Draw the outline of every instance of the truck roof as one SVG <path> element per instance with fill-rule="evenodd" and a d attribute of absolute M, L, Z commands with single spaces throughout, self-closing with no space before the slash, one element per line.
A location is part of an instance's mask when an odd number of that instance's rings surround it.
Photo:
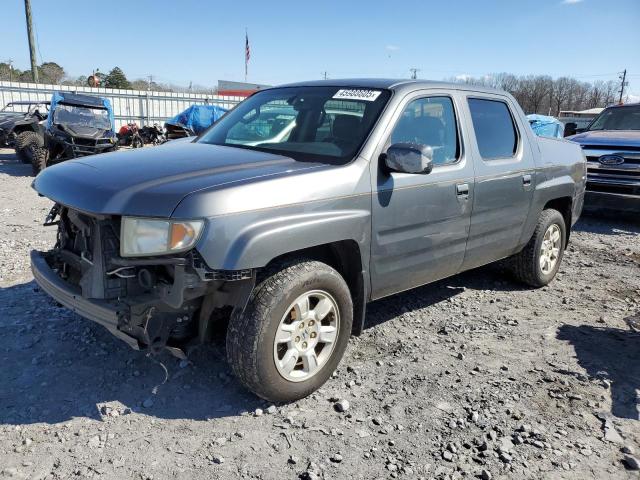
<path fill-rule="evenodd" d="M 423 80 L 405 79 L 369 78 L 348 78 L 346 79 L 336 79 L 322 80 L 299 82 L 281 85 L 278 87 L 317 86 L 348 87 L 365 88 L 372 88 L 396 90 L 416 90 L 428 88 L 433 90 L 438 88 L 503 94 L 507 93 L 502 90 L 486 87 L 461 83 Z"/>
<path fill-rule="evenodd" d="M 640 106 L 640 103 L 638 102 L 634 103 L 622 104 L 615 105 L 611 105 L 605 108 L 608 109 L 633 107 L 637 107 Z"/>

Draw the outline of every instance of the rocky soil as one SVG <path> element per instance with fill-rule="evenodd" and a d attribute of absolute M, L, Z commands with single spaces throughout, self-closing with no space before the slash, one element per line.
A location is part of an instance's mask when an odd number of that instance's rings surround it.
<path fill-rule="evenodd" d="M 0 478 L 199 479 L 253 478 L 260 479 L 416 479 L 640 479 L 640 336 L 631 326 L 640 324 L 640 224 L 610 218 L 584 217 L 576 227 L 558 278 L 549 287 L 532 291 L 510 280 L 498 266 L 485 267 L 369 305 L 365 334 L 351 340 L 345 359 L 330 381 L 313 396 L 290 405 L 269 405 L 244 391 L 232 377 L 219 347 L 207 346 L 196 350 L 188 362 L 165 356 L 153 358 L 131 350 L 100 327 L 60 307 L 35 286 L 28 268 L 28 251 L 52 246 L 55 232 L 40 225 L 51 204 L 31 191 L 30 166 L 20 164 L 7 149 L 0 152 Z"/>

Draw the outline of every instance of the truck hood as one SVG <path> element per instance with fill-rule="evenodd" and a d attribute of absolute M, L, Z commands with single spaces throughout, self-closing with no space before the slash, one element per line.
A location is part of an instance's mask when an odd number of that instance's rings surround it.
<path fill-rule="evenodd" d="M 251 150 L 197 143 L 178 142 L 174 145 L 167 144 L 161 147 L 140 149 L 102 154 L 64 162 L 45 169 L 35 179 L 32 186 L 40 194 L 58 203 L 90 213 L 120 215 L 169 217 L 183 198 L 197 191 L 265 180 L 269 177 L 292 175 L 309 169 L 330 168 L 323 164 L 299 162 L 288 157 Z"/>
<path fill-rule="evenodd" d="M 640 147 L 640 131 L 632 130 L 602 130 L 594 131 L 588 131 L 568 137 L 567 139 L 583 145 L 611 146 L 612 148 L 631 147 Z"/>

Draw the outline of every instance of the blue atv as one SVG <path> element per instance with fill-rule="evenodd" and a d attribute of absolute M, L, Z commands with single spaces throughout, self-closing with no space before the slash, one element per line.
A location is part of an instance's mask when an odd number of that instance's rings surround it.
<path fill-rule="evenodd" d="M 117 139 L 114 127 L 114 116 L 110 101 L 104 98 L 65 92 L 55 92 L 52 97 L 49 114 L 45 125 L 41 126 L 42 146 L 34 151 L 32 161 L 34 176 L 48 166 L 69 159 L 117 150 Z"/>

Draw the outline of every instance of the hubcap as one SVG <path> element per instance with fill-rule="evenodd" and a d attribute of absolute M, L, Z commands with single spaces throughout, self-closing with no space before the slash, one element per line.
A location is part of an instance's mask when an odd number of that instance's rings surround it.
<path fill-rule="evenodd" d="M 539 261 L 541 270 L 543 274 L 547 275 L 553 271 L 558 261 L 561 245 L 561 230 L 557 224 L 551 224 L 545 232 L 542 242 Z"/>
<path fill-rule="evenodd" d="M 298 382 L 307 380 L 320 371 L 331 356 L 335 346 L 338 334 L 340 318 L 337 304 L 330 294 L 321 290 L 314 290 L 303 294 L 290 305 L 279 324 L 274 341 L 274 360 L 278 371 L 282 377 L 289 381 Z"/>

